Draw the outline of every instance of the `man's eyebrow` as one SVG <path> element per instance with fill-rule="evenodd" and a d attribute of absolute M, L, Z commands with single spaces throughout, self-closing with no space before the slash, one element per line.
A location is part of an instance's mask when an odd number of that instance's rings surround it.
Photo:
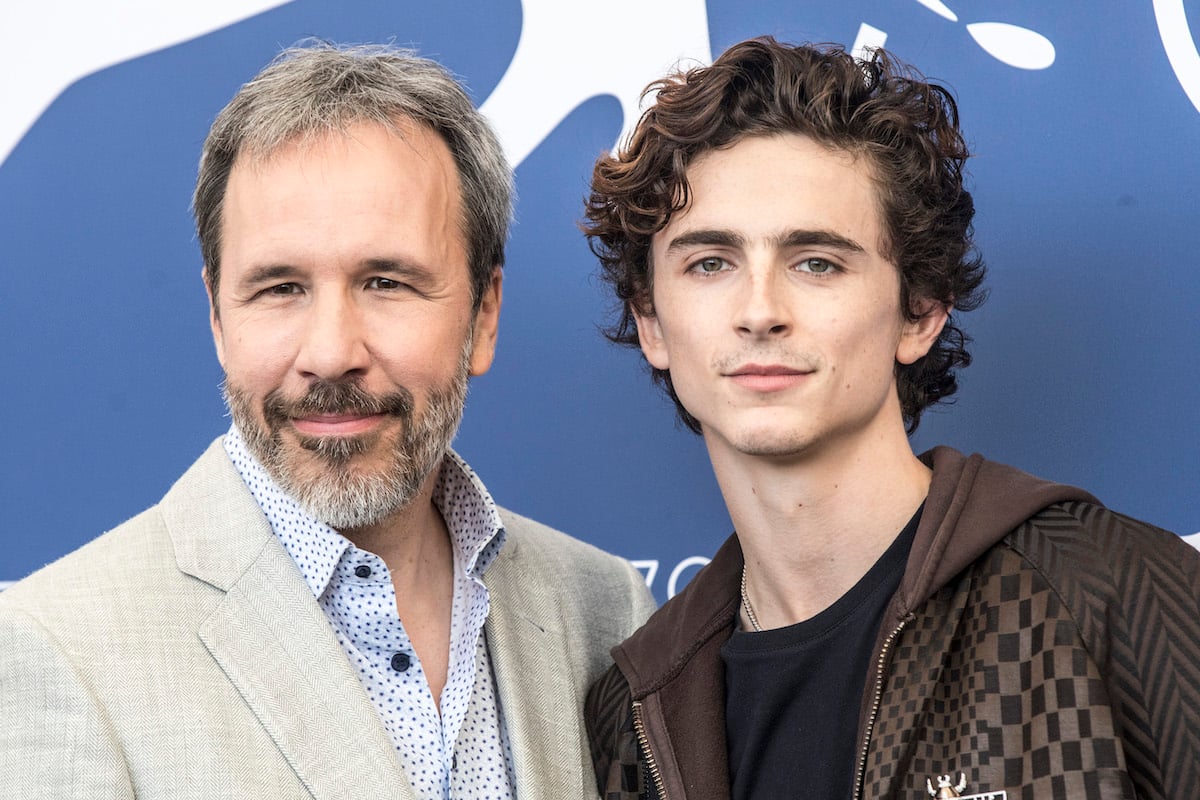
<path fill-rule="evenodd" d="M 824 247 L 854 253 L 866 253 L 866 247 L 849 238 L 828 230 L 795 229 L 771 237 L 770 242 L 773 246 L 787 248 L 810 246 Z M 744 247 L 747 243 L 747 239 L 738 232 L 722 229 L 699 229 L 683 233 L 671 240 L 667 247 L 667 253 L 694 246 L 703 245 L 734 247 Z"/>
<path fill-rule="evenodd" d="M 745 238 L 734 231 L 719 229 L 700 229 L 686 232 L 672 239 L 665 250 L 669 254 L 675 251 L 698 245 L 711 245 L 733 247 L 739 247 L 745 244 Z"/>
<path fill-rule="evenodd" d="M 823 247 L 856 253 L 866 253 L 866 248 L 858 242 L 828 230 L 792 230 L 775 238 L 776 244 L 781 247 L 788 248 L 811 246 Z"/>
<path fill-rule="evenodd" d="M 403 259 L 383 258 L 371 258 L 362 262 L 363 271 L 386 273 L 412 278 L 427 277 L 431 274 L 431 270 L 423 265 Z"/>
<path fill-rule="evenodd" d="M 296 266 L 285 264 L 268 264 L 253 268 L 247 272 L 240 282 L 245 285 L 250 286 L 286 279 L 291 279 L 299 276 L 300 271 Z"/>
<path fill-rule="evenodd" d="M 386 273 L 409 278 L 429 277 L 431 271 L 423 266 L 403 259 L 381 258 L 364 259 L 359 268 L 364 272 Z M 305 274 L 304 270 L 295 265 L 284 263 L 266 264 L 250 269 L 240 281 L 248 287 L 282 280 L 294 280 Z"/>

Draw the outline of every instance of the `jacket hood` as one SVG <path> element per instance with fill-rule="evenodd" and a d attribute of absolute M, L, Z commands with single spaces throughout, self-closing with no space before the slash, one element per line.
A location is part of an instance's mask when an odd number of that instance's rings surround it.
<path fill-rule="evenodd" d="M 1082 489 L 1042 479 L 1012 467 L 987 460 L 977 453 L 966 457 L 950 447 L 936 447 L 919 457 L 933 472 L 932 481 L 898 595 L 900 613 L 907 614 L 1012 531 L 1044 508 L 1067 501 L 1083 501 L 1100 505 L 1096 498 Z"/>
<path fill-rule="evenodd" d="M 1021 524 L 1049 505 L 1074 500 L 1100 504 L 1092 495 L 1078 488 L 1041 479 L 1014 468 L 987 460 L 977 453 L 968 457 L 949 447 L 936 447 L 919 457 L 934 473 L 901 585 L 891 606 L 900 617 L 906 615 Z M 696 653 L 715 636 L 726 637 L 737 612 L 743 555 L 735 533 L 724 543 L 710 564 L 698 572 L 684 591 L 664 604 L 638 632 L 612 650 L 613 658 L 630 684 L 633 699 L 638 700 L 673 679 Z"/>

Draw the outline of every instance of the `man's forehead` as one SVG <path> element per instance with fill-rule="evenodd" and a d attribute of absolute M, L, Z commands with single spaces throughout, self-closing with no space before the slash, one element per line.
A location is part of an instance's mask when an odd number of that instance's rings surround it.
<path fill-rule="evenodd" d="M 358 119 L 339 126 L 322 126 L 282 132 L 266 131 L 247 137 L 237 153 L 230 171 L 243 170 L 257 171 L 287 158 L 308 159 L 327 154 L 333 149 L 363 145 L 365 139 L 381 132 L 388 134 L 388 140 L 406 146 L 424 159 L 430 148 L 448 147 L 440 135 L 427 125 L 407 117 L 394 117 L 387 120 Z"/>
<path fill-rule="evenodd" d="M 436 133 L 414 124 L 402 135 L 387 126 L 366 122 L 347 131 L 326 131 L 316 136 L 296 138 L 269 151 L 252 151 L 231 170 L 221 213 L 221 259 L 239 263 L 311 263 L 314 254 L 320 262 L 336 257 L 345 263 L 364 263 L 374 258 L 397 263 L 455 263 L 466 257 L 467 241 L 463 234 L 461 190 L 451 155 Z"/>

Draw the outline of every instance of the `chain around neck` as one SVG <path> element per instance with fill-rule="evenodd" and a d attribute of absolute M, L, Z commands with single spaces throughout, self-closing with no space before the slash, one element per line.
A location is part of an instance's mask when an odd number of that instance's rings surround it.
<path fill-rule="evenodd" d="M 743 609 L 755 632 L 762 632 L 763 629 L 758 620 L 748 595 L 747 588 L 746 568 L 743 564 L 740 586 L 740 592 Z"/>

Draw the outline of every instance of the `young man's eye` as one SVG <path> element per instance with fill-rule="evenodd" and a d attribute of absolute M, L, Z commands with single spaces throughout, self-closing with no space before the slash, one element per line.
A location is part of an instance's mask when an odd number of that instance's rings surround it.
<path fill-rule="evenodd" d="M 814 274 L 825 274 L 835 272 L 837 268 L 832 262 L 819 258 L 809 258 L 801 261 L 795 266 L 798 271 Z"/>
<path fill-rule="evenodd" d="M 728 268 L 728 266 L 724 259 L 717 257 L 707 257 L 697 261 L 690 266 L 688 270 L 703 274 L 711 274 L 721 272 Z"/>
<path fill-rule="evenodd" d="M 367 288 L 385 290 L 393 290 L 401 288 L 403 284 L 396 280 L 385 277 L 377 276 L 367 280 Z"/>

